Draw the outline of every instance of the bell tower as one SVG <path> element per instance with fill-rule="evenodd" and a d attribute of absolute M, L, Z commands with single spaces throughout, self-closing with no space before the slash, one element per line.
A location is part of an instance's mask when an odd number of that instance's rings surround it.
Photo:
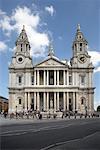
<path fill-rule="evenodd" d="M 30 55 L 30 47 L 31 49 L 30 44 L 25 30 L 25 26 L 23 24 L 23 28 L 20 34 L 15 43 L 16 46 L 13 57 L 12 56 L 12 61 L 10 65 L 11 68 L 15 67 L 16 68 L 26 68 L 28 65 L 28 67 L 32 67 L 32 59 Z"/>
<path fill-rule="evenodd" d="M 92 65 L 90 61 L 90 57 L 91 58 L 88 54 L 87 47 L 88 49 L 88 43 L 83 34 L 80 28 L 80 24 L 78 24 L 77 27 L 76 36 L 75 34 L 75 39 L 72 46 L 73 56 L 71 59 L 70 64 L 71 62 L 71 66 L 76 67 L 80 67 L 78 68 L 82 67 L 81 68 L 87 67 L 91 64 Z"/>
<path fill-rule="evenodd" d="M 16 48 L 15 55 L 21 54 L 27 57 L 31 56 L 30 55 L 30 43 L 29 43 L 27 35 L 25 30 L 25 26 L 23 24 L 23 28 L 15 44 L 16 44 Z"/>
<path fill-rule="evenodd" d="M 73 56 L 77 56 L 79 54 L 87 54 L 87 49 L 88 43 L 84 37 L 84 36 L 80 29 L 80 24 L 77 25 L 77 30 L 76 34 L 75 39 L 72 46 L 73 52 Z"/>

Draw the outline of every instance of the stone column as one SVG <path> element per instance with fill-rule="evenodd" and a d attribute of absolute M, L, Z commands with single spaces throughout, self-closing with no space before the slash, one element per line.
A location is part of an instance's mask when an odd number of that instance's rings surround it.
<path fill-rule="evenodd" d="M 57 110 L 59 110 L 59 92 L 57 92 Z"/>
<path fill-rule="evenodd" d="M 25 111 L 27 111 L 27 93 L 25 91 Z"/>
<path fill-rule="evenodd" d="M 75 111 L 75 92 L 73 92 L 73 111 Z"/>
<path fill-rule="evenodd" d="M 47 85 L 49 85 L 49 71 L 47 69 Z"/>
<path fill-rule="evenodd" d="M 34 92 L 34 109 L 35 111 L 37 106 L 36 103 L 36 92 Z"/>
<path fill-rule="evenodd" d="M 40 103 L 39 92 L 37 92 L 37 109 L 39 112 L 40 108 Z"/>
<path fill-rule="evenodd" d="M 56 106 L 56 92 L 54 92 L 54 108 L 55 112 L 57 107 Z"/>
<path fill-rule="evenodd" d="M 57 70 L 57 85 L 59 85 L 59 70 Z"/>
<path fill-rule="evenodd" d="M 44 69 L 44 85 L 46 85 L 46 71 Z"/>
<path fill-rule="evenodd" d="M 54 85 L 56 85 L 56 70 L 54 70 Z"/>
<path fill-rule="evenodd" d="M 79 102 L 78 97 L 78 92 L 76 92 L 76 111 L 78 111 L 78 100 Z"/>
<path fill-rule="evenodd" d="M 44 112 L 46 109 L 46 93 L 44 91 L 44 103 L 43 101 L 44 105 Z"/>
<path fill-rule="evenodd" d="M 47 112 L 49 109 L 49 93 L 47 91 Z"/>
<path fill-rule="evenodd" d="M 67 110 L 69 110 L 69 92 L 67 92 Z"/>
<path fill-rule="evenodd" d="M 75 85 L 74 76 L 75 75 L 73 71 L 72 76 L 72 85 Z"/>
<path fill-rule="evenodd" d="M 63 92 L 63 101 L 64 107 L 64 111 L 66 111 L 66 101 L 65 92 Z"/>
<path fill-rule="evenodd" d="M 67 70 L 67 85 L 69 85 L 69 72 Z"/>
<path fill-rule="evenodd" d="M 36 70 L 34 70 L 34 85 L 36 85 Z"/>
<path fill-rule="evenodd" d="M 28 109 L 30 109 L 31 100 L 30 97 L 30 92 L 28 92 Z"/>
<path fill-rule="evenodd" d="M 65 70 L 64 69 L 63 74 L 64 86 L 66 81 L 65 78 Z"/>
<path fill-rule="evenodd" d="M 39 85 L 39 70 L 37 70 L 37 85 Z"/>

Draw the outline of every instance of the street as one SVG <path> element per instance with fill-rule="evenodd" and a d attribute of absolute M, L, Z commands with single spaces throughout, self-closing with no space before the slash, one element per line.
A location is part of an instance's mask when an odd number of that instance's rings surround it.
<path fill-rule="evenodd" d="M 19 124 L 13 124 L 5 125 L 1 126 L 1 134 L 0 132 L 1 140 L 1 150 L 9 150 L 13 149 L 13 150 L 17 149 L 24 150 L 45 150 L 50 149 L 54 150 L 58 149 L 69 150 L 74 149 L 72 150 L 85 149 L 96 150 L 100 150 L 100 118 L 89 118 L 85 119 L 72 119 L 68 120 L 64 119 L 60 120 L 43 121 L 41 120 L 34 122 Z"/>

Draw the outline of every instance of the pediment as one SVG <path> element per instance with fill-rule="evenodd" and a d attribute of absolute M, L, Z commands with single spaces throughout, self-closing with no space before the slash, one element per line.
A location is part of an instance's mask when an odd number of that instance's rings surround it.
<path fill-rule="evenodd" d="M 47 59 L 40 63 L 35 66 L 38 67 L 53 67 L 60 66 L 58 67 L 65 66 L 65 64 L 59 60 L 54 58 L 50 58 L 48 59 Z"/>

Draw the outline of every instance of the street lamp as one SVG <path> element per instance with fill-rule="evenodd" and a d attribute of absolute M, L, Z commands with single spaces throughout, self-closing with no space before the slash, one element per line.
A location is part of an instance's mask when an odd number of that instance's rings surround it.
<path fill-rule="evenodd" d="M 16 107 L 16 119 L 17 117 L 17 105 Z"/>

